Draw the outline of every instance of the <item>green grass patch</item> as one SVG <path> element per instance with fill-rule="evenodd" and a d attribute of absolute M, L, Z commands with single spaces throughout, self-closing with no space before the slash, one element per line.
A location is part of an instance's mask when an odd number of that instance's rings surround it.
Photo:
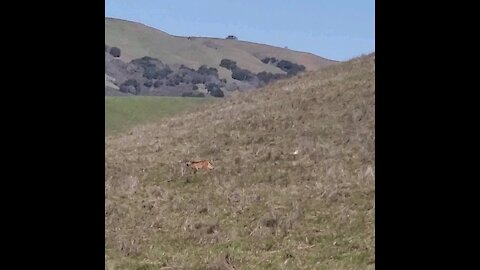
<path fill-rule="evenodd" d="M 105 135 L 110 135 L 115 133 L 124 131 L 134 126 L 157 120 L 165 116 L 169 116 L 205 102 L 211 101 L 211 99 L 205 98 L 174 97 L 154 96 L 114 97 L 110 96 L 105 96 Z"/>

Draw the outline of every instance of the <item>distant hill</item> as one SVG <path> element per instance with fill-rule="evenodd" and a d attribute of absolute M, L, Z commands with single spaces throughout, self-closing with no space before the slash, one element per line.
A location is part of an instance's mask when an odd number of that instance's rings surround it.
<path fill-rule="evenodd" d="M 130 87 L 130 93 L 140 95 L 181 95 L 187 93 L 210 93 L 211 89 L 207 88 L 208 83 L 217 85 L 223 92 L 262 86 L 275 79 L 282 78 L 287 75 L 295 75 L 296 71 L 291 73 L 289 68 L 303 67 L 307 71 L 317 70 L 335 63 L 335 61 L 320 57 L 310 53 L 294 51 L 288 49 L 234 39 L 198 37 L 186 37 L 174 36 L 154 28 L 135 22 L 111 18 L 105 18 L 105 36 L 106 50 L 105 54 L 106 68 L 106 74 L 116 79 L 114 83 L 120 90 L 120 85 L 130 79 L 136 79 L 138 86 L 135 90 Z M 146 70 L 155 75 L 158 70 L 163 71 L 165 67 L 172 71 L 163 77 L 162 85 L 153 86 L 156 80 L 155 76 L 145 79 L 145 65 L 132 65 L 130 61 L 141 59 L 145 56 L 149 57 L 145 62 L 157 61 L 159 69 Z M 211 78 L 206 78 L 204 83 L 197 84 L 198 91 L 194 87 L 191 79 L 198 75 L 184 70 L 188 69 L 196 71 L 203 66 L 207 69 L 215 69 L 217 74 L 209 74 Z M 229 69 L 220 65 L 223 59 L 231 60 L 236 64 L 235 69 Z M 111 47 L 118 47 L 121 52 L 120 57 L 114 57 L 108 53 Z M 186 76 L 191 78 L 184 81 L 179 79 Z M 177 75 L 181 66 L 185 69 Z M 106 86 L 112 82 L 106 78 Z M 175 80 L 179 80 L 179 84 L 175 84 Z M 129 92 L 124 86 L 124 92 Z M 147 63 L 149 69 L 152 64 Z M 269 62 L 269 58 L 275 60 Z M 171 85 L 167 86 L 169 80 Z"/>

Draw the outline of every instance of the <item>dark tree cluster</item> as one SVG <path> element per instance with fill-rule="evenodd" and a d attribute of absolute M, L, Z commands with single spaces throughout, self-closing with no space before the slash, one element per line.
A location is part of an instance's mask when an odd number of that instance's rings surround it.
<path fill-rule="evenodd" d="M 146 56 L 141 58 L 132 60 L 131 63 L 142 68 L 143 70 L 143 75 L 146 79 L 150 80 L 154 79 L 161 80 L 165 78 L 170 74 L 173 72 L 168 65 L 164 65 L 160 60 L 150 57 Z"/>
<path fill-rule="evenodd" d="M 235 67 L 237 68 L 232 69 L 232 78 L 241 81 L 251 81 L 255 79 L 255 74 L 254 74 L 248 70 Z"/>
<path fill-rule="evenodd" d="M 263 72 L 258 73 L 257 76 L 258 79 L 265 84 L 267 84 L 276 80 L 282 79 L 287 77 L 287 75 L 285 74 L 280 73 L 272 74 L 273 73 L 263 71 Z"/>
<path fill-rule="evenodd" d="M 296 64 L 286 60 L 282 60 L 277 63 L 277 67 L 286 72 L 288 76 L 293 76 L 301 72 L 305 71 L 305 66 Z"/>
<path fill-rule="evenodd" d="M 236 63 L 235 61 L 228 59 L 222 59 L 220 63 L 220 66 L 232 71 L 232 78 L 241 81 L 250 81 L 254 80 L 255 76 L 255 74 L 254 74 L 248 70 L 239 68 Z"/>
<path fill-rule="evenodd" d="M 228 59 L 222 59 L 220 63 L 220 66 L 225 68 L 229 70 L 231 70 L 235 68 L 236 66 L 236 62 L 232 60 Z"/>
<path fill-rule="evenodd" d="M 267 57 L 261 60 L 261 61 L 266 64 L 270 64 L 271 63 L 273 64 L 278 62 L 278 60 L 274 57 Z"/>
<path fill-rule="evenodd" d="M 129 79 L 120 85 L 120 91 L 126 93 L 130 93 L 136 95 L 140 93 L 140 86 L 138 82 L 134 79 Z"/>
<path fill-rule="evenodd" d="M 207 67 L 206 65 L 203 65 L 198 68 L 197 73 L 198 73 L 202 75 L 210 75 L 218 78 L 218 70 L 212 67 L 208 68 Z"/>

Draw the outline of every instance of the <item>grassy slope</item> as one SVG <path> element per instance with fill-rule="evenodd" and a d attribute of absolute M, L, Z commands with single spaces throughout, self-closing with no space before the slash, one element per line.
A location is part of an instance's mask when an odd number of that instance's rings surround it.
<path fill-rule="evenodd" d="M 231 81 L 231 72 L 218 66 L 222 58 L 227 58 L 237 61 L 238 66 L 249 70 L 255 73 L 263 71 L 275 73 L 284 73 L 279 68 L 262 63 L 256 56 L 274 56 L 280 59 L 286 59 L 300 64 L 304 64 L 308 70 L 315 70 L 324 66 L 336 62 L 319 57 L 312 54 L 304 53 L 266 45 L 248 42 L 210 38 L 198 38 L 193 40 L 189 40 L 185 37 L 179 37 L 170 35 L 162 31 L 137 23 L 111 18 L 105 18 L 105 42 L 112 46 L 119 46 L 122 50 L 122 54 L 121 59 L 127 62 L 135 58 L 146 56 L 155 57 L 170 65 L 175 64 L 182 64 L 197 69 L 200 65 L 204 64 L 210 67 L 216 67 L 219 71 L 219 76 Z"/>
<path fill-rule="evenodd" d="M 106 137 L 105 191 L 106 263 L 108 269 L 158 269 L 162 267 L 166 269 L 231 269 L 231 263 L 238 269 L 375 269 L 374 246 L 375 75 L 374 54 L 299 77 L 277 82 L 260 91 L 252 93 L 241 93 L 236 97 L 166 119 L 160 123 L 154 123 L 135 128 L 132 134 Z M 182 159 L 208 158 L 214 160 L 215 170 L 194 176 L 182 173 Z"/>
<path fill-rule="evenodd" d="M 148 97 L 140 96 L 118 97 L 109 97 L 105 96 L 105 134 L 112 134 L 120 131 L 124 131 L 137 125 L 157 120 L 162 117 L 168 116 L 177 113 L 193 106 L 210 100 L 211 99 L 197 98 L 165 97 Z"/>

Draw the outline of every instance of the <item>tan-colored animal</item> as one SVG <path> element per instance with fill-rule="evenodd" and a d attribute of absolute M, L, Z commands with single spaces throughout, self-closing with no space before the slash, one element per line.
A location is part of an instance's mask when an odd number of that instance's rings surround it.
<path fill-rule="evenodd" d="M 214 169 L 214 166 L 213 166 L 211 161 L 207 160 L 203 160 L 199 161 L 187 161 L 185 165 L 193 169 L 193 170 L 195 174 L 199 169 L 210 170 Z"/>

